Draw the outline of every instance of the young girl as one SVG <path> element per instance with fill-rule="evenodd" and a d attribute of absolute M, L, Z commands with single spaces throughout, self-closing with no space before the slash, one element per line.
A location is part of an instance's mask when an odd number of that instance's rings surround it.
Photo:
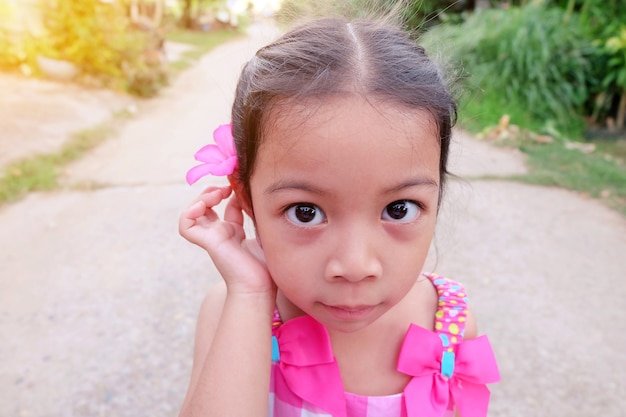
<path fill-rule="evenodd" d="M 446 160 L 456 108 L 437 67 L 403 31 L 388 22 L 319 19 L 294 30 L 260 50 L 242 71 L 232 111 L 232 125 L 222 125 L 214 134 L 217 145 L 208 145 L 195 156 L 203 163 L 187 173 L 190 184 L 206 174 L 228 175 L 230 187 L 208 187 L 180 217 L 180 234 L 208 252 L 224 280 L 208 294 L 199 315 L 191 381 L 180 416 L 370 416 L 438 416 L 458 414 L 467 417 L 486 416 L 489 393 L 485 385 L 500 379 L 493 354 L 485 336 L 476 338 L 476 325 L 466 306 L 466 295 L 458 282 L 421 271 L 432 240 L 446 176 Z M 256 239 L 246 239 L 243 227 L 244 213 L 254 221 Z M 222 220 L 213 209 L 223 200 L 228 200 Z"/>

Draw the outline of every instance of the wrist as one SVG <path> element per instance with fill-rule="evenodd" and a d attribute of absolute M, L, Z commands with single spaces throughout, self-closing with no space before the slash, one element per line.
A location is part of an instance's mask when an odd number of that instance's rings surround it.
<path fill-rule="evenodd" d="M 237 322 L 241 325 L 246 326 L 251 325 L 256 328 L 260 327 L 269 331 L 274 312 L 276 305 L 276 296 L 274 291 L 258 292 L 248 292 L 232 291 L 228 288 L 222 313 L 222 318 L 229 317 L 238 317 Z"/>
<path fill-rule="evenodd" d="M 274 287 L 263 289 L 252 289 L 244 286 L 231 284 L 232 285 L 227 285 L 227 291 L 226 300 L 228 301 L 243 302 L 255 306 L 255 308 L 259 308 L 265 305 L 269 307 L 273 310 L 276 300 L 276 288 Z"/>

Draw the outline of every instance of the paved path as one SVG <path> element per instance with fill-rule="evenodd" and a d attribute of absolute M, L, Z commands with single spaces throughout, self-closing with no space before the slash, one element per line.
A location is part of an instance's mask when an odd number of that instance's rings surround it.
<path fill-rule="evenodd" d="M 108 416 L 175 416 L 185 393 L 191 361 L 194 326 L 199 304 L 209 284 L 218 278 L 206 255 L 177 236 L 176 225 L 179 212 L 205 185 L 190 188 L 182 181 L 194 151 L 206 141 L 215 125 L 228 120 L 234 82 L 241 65 L 267 38 L 267 34 L 226 44 L 205 57 L 200 64 L 183 74 L 160 98 L 140 105 L 138 116 L 127 123 L 121 133 L 69 168 L 65 180 L 68 184 L 90 182 L 100 186 L 90 191 L 63 191 L 47 194 L 34 194 L 0 211 L 0 417 Z M 626 287 L 621 280 L 626 271 L 626 220 L 599 204 L 562 190 L 475 178 L 525 170 L 520 154 L 491 147 L 459 134 L 452 156 L 453 170 L 470 180 L 451 181 L 439 226 L 436 245 L 427 267 L 463 280 L 468 285 L 481 330 L 489 334 L 499 359 L 504 381 L 493 389 L 491 416 L 596 416 L 613 417 L 624 416 L 626 385 L 626 327 L 623 322 Z"/>

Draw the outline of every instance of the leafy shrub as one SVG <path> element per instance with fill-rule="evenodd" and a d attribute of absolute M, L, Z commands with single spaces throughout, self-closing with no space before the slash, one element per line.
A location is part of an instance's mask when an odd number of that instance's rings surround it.
<path fill-rule="evenodd" d="M 596 71 L 597 79 L 592 88 L 594 95 L 588 104 L 591 115 L 590 119 L 594 123 L 604 120 L 615 120 L 615 126 L 610 126 L 614 123 L 609 122 L 610 127 L 621 129 L 625 128 L 626 112 L 626 25 L 622 26 L 614 22 L 605 33 L 616 34 L 609 37 L 596 39 L 594 44 L 598 46 L 598 50 L 594 67 Z"/>
<path fill-rule="evenodd" d="M 576 14 L 565 21 L 562 10 L 533 5 L 518 8 L 478 10 L 459 26 L 443 25 L 427 33 L 427 42 L 432 50 L 444 43 L 449 58 L 456 65 L 462 65 L 469 76 L 468 80 L 470 88 L 481 90 L 488 94 L 502 96 L 501 101 L 525 110 L 531 119 L 542 120 L 554 125 L 559 131 L 571 132 L 573 124 L 582 129 L 582 108 L 589 95 L 589 86 L 593 77 L 592 62 L 596 49 L 590 41 Z"/>
<path fill-rule="evenodd" d="M 623 129 L 626 115 L 626 10 L 622 0 L 550 0 L 549 5 L 563 9 L 565 20 L 569 19 L 573 14 L 577 15 L 587 34 L 587 38 L 596 48 L 596 53 L 593 58 L 593 77 L 590 81 L 589 87 L 591 94 L 585 105 L 585 111 L 589 121 L 594 125 L 607 125 L 609 130 Z"/>
<path fill-rule="evenodd" d="M 168 74 L 161 58 L 162 37 L 155 31 L 140 30 L 130 22 L 126 1 L 79 0 L 37 0 L 36 3 L 45 34 L 31 33 L 16 23 L 16 8 L 27 5 L 14 4 L 10 8 L 0 0 L 0 18 L 5 17 L 4 21 L 0 20 L 0 70 L 21 70 L 27 74 L 39 72 L 37 56 L 40 56 L 70 62 L 80 70 L 79 82 L 90 85 L 101 86 L 128 91 L 139 96 L 153 96 L 168 80 Z"/>
<path fill-rule="evenodd" d="M 105 3 L 98 0 L 42 0 L 43 20 L 47 35 L 40 40 L 41 47 L 40 52 L 44 56 L 68 61 L 80 68 L 83 78 L 106 86 L 127 89 L 132 74 L 146 71 L 145 53 L 148 49 L 148 35 L 133 28 L 122 2 Z"/>
<path fill-rule="evenodd" d="M 402 3 L 402 17 L 409 28 L 422 30 L 440 21 L 459 21 L 460 17 L 454 20 L 451 16 L 473 8 L 474 2 L 467 0 L 371 0 L 284 0 L 279 15 L 279 20 L 288 23 L 293 19 L 308 18 L 336 14 L 349 17 L 358 17 L 372 13 L 383 14 L 392 10 L 398 4 Z"/>
<path fill-rule="evenodd" d="M 465 0 L 422 0 L 418 1 L 409 1 L 404 14 L 407 23 L 410 28 L 423 30 L 432 27 L 442 22 L 451 23 L 460 23 L 463 19 L 464 12 L 474 10 L 475 6 L 475 1 Z"/>
<path fill-rule="evenodd" d="M 5 70 L 18 68 L 21 63 L 20 56 L 23 56 L 12 37 L 9 31 L 4 30 L 0 30 L 0 68 Z"/>
<path fill-rule="evenodd" d="M 27 35 L 26 31 L 20 28 L 21 21 L 20 16 L 17 12 L 17 4 L 0 0 L 0 70 L 17 70 L 23 68 L 28 74 L 28 65 L 31 61 L 30 58 L 33 54 L 33 44 Z"/>

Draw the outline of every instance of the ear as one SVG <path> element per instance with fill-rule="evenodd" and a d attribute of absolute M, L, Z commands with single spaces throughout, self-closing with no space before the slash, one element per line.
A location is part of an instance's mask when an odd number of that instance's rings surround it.
<path fill-rule="evenodd" d="M 235 195 L 235 196 L 239 201 L 244 212 L 254 221 L 254 215 L 251 202 L 249 198 L 248 194 L 245 190 L 245 188 L 240 180 L 233 175 L 229 175 L 228 180 Z"/>

